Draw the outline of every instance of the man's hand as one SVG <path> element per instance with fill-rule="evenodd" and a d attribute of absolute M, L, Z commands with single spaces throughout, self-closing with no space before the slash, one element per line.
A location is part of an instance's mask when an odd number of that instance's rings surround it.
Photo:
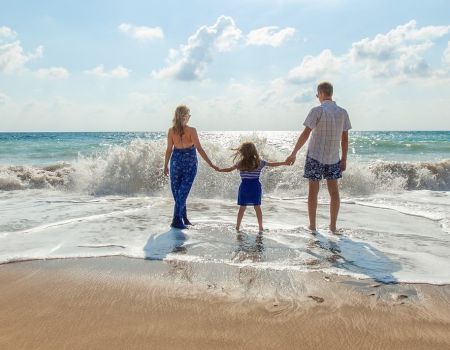
<path fill-rule="evenodd" d="M 340 169 L 342 172 L 346 170 L 346 159 L 341 159 L 340 162 Z"/>
<path fill-rule="evenodd" d="M 169 175 L 169 170 L 167 166 L 165 166 L 164 169 L 164 175 L 167 176 Z"/>
<path fill-rule="evenodd" d="M 288 156 L 285 161 L 287 164 L 288 165 L 292 165 L 294 164 L 296 160 L 296 156 L 292 154 Z"/>

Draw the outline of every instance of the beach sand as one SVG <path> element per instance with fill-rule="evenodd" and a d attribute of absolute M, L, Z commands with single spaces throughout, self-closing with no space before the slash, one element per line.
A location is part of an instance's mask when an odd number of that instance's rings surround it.
<path fill-rule="evenodd" d="M 259 271 L 249 268 L 189 263 L 177 261 L 155 261 L 116 257 L 27 261 L 0 265 L 0 349 L 257 349 L 450 349 L 450 286 L 418 284 L 381 284 L 371 280 L 358 280 L 315 272 L 289 272 Z"/>

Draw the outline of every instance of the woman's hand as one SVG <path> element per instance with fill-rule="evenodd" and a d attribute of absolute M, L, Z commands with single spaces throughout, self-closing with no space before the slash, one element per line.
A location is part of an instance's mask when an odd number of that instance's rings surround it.
<path fill-rule="evenodd" d="M 164 175 L 167 176 L 169 175 L 169 170 L 168 166 L 165 166 L 164 169 Z"/>

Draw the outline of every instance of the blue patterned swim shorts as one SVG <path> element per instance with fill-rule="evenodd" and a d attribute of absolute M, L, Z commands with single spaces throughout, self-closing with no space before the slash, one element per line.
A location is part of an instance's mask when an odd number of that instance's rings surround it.
<path fill-rule="evenodd" d="M 306 158 L 303 177 L 308 179 L 312 181 L 319 181 L 323 179 L 331 180 L 338 179 L 342 177 L 342 172 L 340 168 L 340 161 L 334 164 L 323 164 L 316 160 L 307 156 Z"/>

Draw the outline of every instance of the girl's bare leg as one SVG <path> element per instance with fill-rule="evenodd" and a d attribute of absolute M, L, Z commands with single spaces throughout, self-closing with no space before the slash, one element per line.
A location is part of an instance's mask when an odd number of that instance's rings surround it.
<path fill-rule="evenodd" d="M 262 232 L 263 230 L 263 226 L 262 211 L 260 205 L 255 205 L 254 207 L 256 214 L 258 222 L 259 228 L 259 232 Z"/>
<path fill-rule="evenodd" d="M 239 231 L 240 229 L 241 222 L 245 212 L 246 208 L 246 206 L 240 206 L 237 217 L 236 230 Z"/>

